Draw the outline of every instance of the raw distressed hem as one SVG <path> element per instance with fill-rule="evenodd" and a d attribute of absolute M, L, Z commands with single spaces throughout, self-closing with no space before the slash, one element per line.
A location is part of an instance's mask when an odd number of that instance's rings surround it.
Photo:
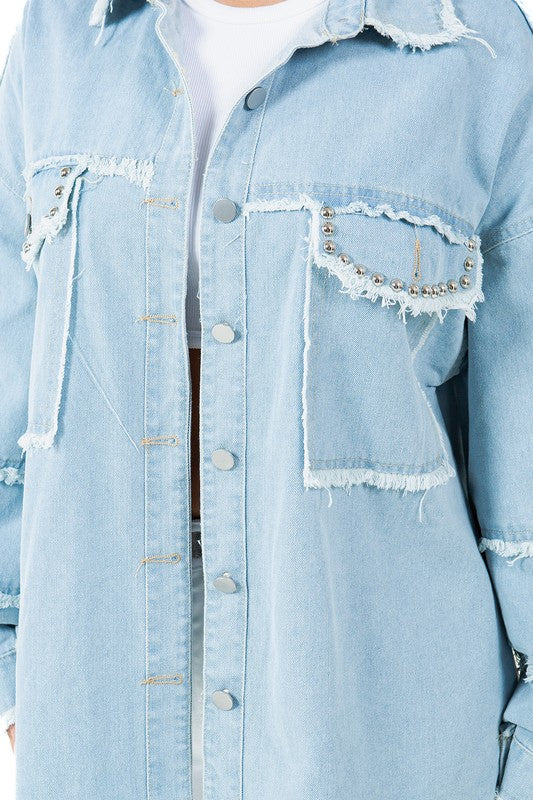
<path fill-rule="evenodd" d="M 20 608 L 20 594 L 14 595 L 9 594 L 0 592 L 0 609 L 13 608 Z"/>
<path fill-rule="evenodd" d="M 402 220 L 418 226 L 430 226 L 453 244 L 466 244 L 471 237 L 479 246 L 480 238 L 475 235 L 469 237 L 453 227 L 435 214 L 424 216 L 416 215 L 407 210 L 395 209 L 388 203 L 379 203 L 373 206 L 362 200 L 356 200 L 344 206 L 335 206 L 335 215 L 359 213 L 372 217 L 386 216 L 392 220 Z M 302 193 L 296 198 L 282 198 L 270 200 L 256 200 L 246 202 L 243 207 L 245 217 L 254 212 L 295 211 L 307 209 L 312 212 L 319 212 L 322 207 L 328 204 L 324 201 L 319 202 L 307 194 Z"/>
<path fill-rule="evenodd" d="M 6 732 L 10 726 L 15 724 L 15 719 L 16 707 L 13 707 L 0 714 L 0 727 Z"/>
<path fill-rule="evenodd" d="M 457 17 L 451 0 L 441 0 L 441 8 L 439 14 L 442 26 L 440 31 L 432 33 L 417 33 L 401 29 L 394 25 L 385 23 L 379 19 L 368 16 L 365 16 L 364 26 L 371 26 L 382 35 L 393 40 L 401 50 L 408 45 L 413 51 L 417 49 L 428 50 L 433 46 L 456 42 L 462 38 L 474 39 L 484 45 L 489 51 L 492 57 L 496 57 L 494 50 L 485 40 L 476 35 L 477 31 L 469 28 Z"/>
<path fill-rule="evenodd" d="M 24 469 L 21 467 L 18 468 L 14 467 L 2 467 L 0 470 L 0 482 L 3 482 L 7 485 L 24 484 Z"/>
<path fill-rule="evenodd" d="M 533 541 L 524 541 L 518 542 L 512 541 L 508 541 L 501 539 L 492 539 L 484 537 L 479 540 L 479 548 L 480 552 L 484 552 L 485 550 L 489 550 L 500 556 L 512 559 L 508 562 L 511 564 L 515 561 L 524 558 L 533 557 Z"/>
<path fill-rule="evenodd" d="M 24 452 L 31 448 L 40 449 L 47 449 L 52 446 L 55 434 L 55 431 L 50 431 L 43 434 L 32 433 L 28 431 L 18 439 L 18 444 Z"/>
<path fill-rule="evenodd" d="M 384 473 L 369 469 L 359 468 L 313 469 L 306 467 L 303 472 L 304 484 L 305 488 L 330 488 L 334 487 L 347 488 L 353 485 L 367 484 L 382 489 L 396 489 L 413 492 L 425 490 L 443 484 L 456 475 L 455 471 L 449 463 L 444 463 L 430 473 L 416 474 Z"/>
<path fill-rule="evenodd" d="M 397 291 L 387 284 L 377 286 L 368 274 L 358 275 L 352 263 L 344 263 L 338 256 L 323 254 L 319 246 L 319 213 L 315 208 L 312 215 L 311 231 L 314 261 L 320 267 L 326 268 L 330 274 L 336 276 L 342 285 L 341 292 L 347 294 L 353 299 L 364 297 L 372 301 L 381 300 L 381 306 L 399 305 L 398 314 L 405 324 L 406 313 L 417 316 L 423 313 L 435 313 L 442 324 L 448 310 L 462 310 L 467 318 L 474 322 L 476 318 L 476 304 L 485 300 L 482 288 L 483 272 L 483 261 L 481 250 L 478 251 L 478 263 L 476 275 L 476 282 L 472 289 L 454 294 L 448 293 L 434 297 L 412 297 L 405 288 Z M 352 208 L 374 217 L 383 214 L 391 215 L 392 210 L 385 206 L 379 206 L 374 209 L 364 209 L 359 206 L 364 204 L 357 203 L 358 208 Z M 436 224 L 435 218 L 426 218 L 425 224 L 430 224 L 451 241 L 450 231 L 446 232 Z M 410 214 L 393 212 L 393 218 L 402 218 L 412 222 L 414 218 Z M 455 242 L 466 241 L 466 237 L 460 237 L 454 233 Z M 479 237 L 471 237 L 478 245 Z"/>
<path fill-rule="evenodd" d="M 73 164 L 78 165 L 82 171 L 86 169 L 101 176 L 112 176 L 125 177 L 128 181 L 145 189 L 149 187 L 154 173 L 154 162 L 150 160 L 141 160 L 128 157 L 118 158 L 84 153 L 79 154 L 68 154 L 46 158 L 31 163 L 23 172 L 27 185 L 38 171 L 52 167 Z"/>

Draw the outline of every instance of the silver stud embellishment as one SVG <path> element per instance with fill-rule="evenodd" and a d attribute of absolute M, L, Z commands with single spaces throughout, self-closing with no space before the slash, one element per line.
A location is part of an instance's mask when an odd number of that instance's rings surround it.
<path fill-rule="evenodd" d="M 384 282 L 384 276 L 380 273 L 373 273 L 371 277 L 372 280 L 374 284 L 378 286 L 383 284 Z"/>
<path fill-rule="evenodd" d="M 458 288 L 458 283 L 454 280 L 449 280 L 447 285 L 450 292 L 456 292 Z"/>
<path fill-rule="evenodd" d="M 334 209 L 328 206 L 323 206 L 325 207 L 322 207 L 320 212 L 322 217 L 328 219 L 332 218 L 334 215 Z"/>
<path fill-rule="evenodd" d="M 443 295 L 447 293 L 448 289 L 448 287 L 446 283 L 442 282 L 438 284 L 439 292 L 440 295 Z"/>
<path fill-rule="evenodd" d="M 55 216 L 58 212 L 58 207 L 54 207 L 50 209 L 49 213 L 49 217 L 51 217 Z"/>
<path fill-rule="evenodd" d="M 419 287 L 415 284 L 411 284 L 408 289 L 408 291 L 409 295 L 413 297 L 417 297 L 419 293 Z"/>
<path fill-rule="evenodd" d="M 461 277 L 459 282 L 462 288 L 468 288 L 470 285 L 470 280 L 469 276 L 465 275 L 461 276 Z"/>
<path fill-rule="evenodd" d="M 432 297 L 437 297 L 440 295 L 440 291 L 438 285 L 433 285 L 432 288 Z"/>
<path fill-rule="evenodd" d="M 365 273 L 365 269 L 363 265 L 357 264 L 359 265 L 355 265 L 355 271 L 358 276 L 363 276 Z"/>
<path fill-rule="evenodd" d="M 474 260 L 470 257 L 467 257 L 464 262 L 464 269 L 468 271 L 472 270 L 475 264 Z"/>
<path fill-rule="evenodd" d="M 397 292 L 403 289 L 403 284 L 402 280 L 398 279 L 393 279 L 390 284 L 392 289 Z"/>
<path fill-rule="evenodd" d="M 432 293 L 432 287 L 426 284 L 422 286 L 421 292 L 423 297 L 430 297 Z"/>
<path fill-rule="evenodd" d="M 60 197 L 62 196 L 64 191 L 64 187 L 61 185 L 60 185 L 55 188 L 54 193 L 56 197 Z"/>
<path fill-rule="evenodd" d="M 327 222 L 322 225 L 322 230 L 323 234 L 328 235 L 332 235 L 334 231 L 334 226 L 331 222 Z"/>
<path fill-rule="evenodd" d="M 476 244 L 475 240 L 471 239 L 468 239 L 466 243 L 466 245 L 467 249 L 471 252 L 475 250 L 476 248 Z"/>
<path fill-rule="evenodd" d="M 323 245 L 324 250 L 328 253 L 332 253 L 335 251 L 336 247 L 335 243 L 331 240 L 326 240 Z"/>
<path fill-rule="evenodd" d="M 62 167 L 60 171 L 60 175 L 62 178 L 67 177 L 70 173 L 72 168 L 65 166 L 63 167 Z"/>
<path fill-rule="evenodd" d="M 350 258 L 347 254 L 343 253 L 339 255 L 339 259 L 340 259 L 342 263 L 346 265 L 351 263 L 351 259 Z"/>

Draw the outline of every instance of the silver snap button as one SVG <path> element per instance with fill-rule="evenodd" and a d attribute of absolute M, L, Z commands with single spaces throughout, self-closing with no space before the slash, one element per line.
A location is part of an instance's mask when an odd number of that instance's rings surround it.
<path fill-rule="evenodd" d="M 212 693 L 212 699 L 215 706 L 220 709 L 225 710 L 229 710 L 233 708 L 234 704 L 234 699 L 228 689 L 221 690 L 217 690 Z"/>
<path fill-rule="evenodd" d="M 229 324 L 225 323 L 217 323 L 212 327 L 211 331 L 213 338 L 217 341 L 221 343 L 232 343 L 235 337 L 235 333 L 233 329 Z"/>
<path fill-rule="evenodd" d="M 71 168 L 66 166 L 64 167 L 62 167 L 60 171 L 60 176 L 64 178 L 65 177 L 66 177 L 70 174 L 71 170 Z"/>
<path fill-rule="evenodd" d="M 238 590 L 235 582 L 228 573 L 224 573 L 224 574 L 214 579 L 213 584 L 216 589 L 224 593 L 234 593 Z"/>
<path fill-rule="evenodd" d="M 212 458 L 212 462 L 217 469 L 224 470 L 231 470 L 234 466 L 234 457 L 231 452 L 224 449 L 218 449 L 213 452 L 211 458 Z"/>
<path fill-rule="evenodd" d="M 264 101 L 266 97 L 266 90 L 263 86 L 258 86 L 251 90 L 248 94 L 245 99 L 245 107 L 250 110 L 254 110 L 260 106 Z"/>
<path fill-rule="evenodd" d="M 220 198 L 214 203 L 213 212 L 215 218 L 224 223 L 228 223 L 234 220 L 237 215 L 237 206 L 230 198 Z"/>

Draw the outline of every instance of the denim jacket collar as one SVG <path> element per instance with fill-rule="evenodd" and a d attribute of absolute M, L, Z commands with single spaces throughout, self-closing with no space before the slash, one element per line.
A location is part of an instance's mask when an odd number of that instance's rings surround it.
<path fill-rule="evenodd" d="M 452 0 L 381 0 L 329 0 L 324 19 L 324 26 L 329 38 L 334 41 L 340 39 L 353 37 L 366 27 L 372 27 L 382 35 L 390 38 L 401 48 L 408 46 L 414 49 L 427 50 L 436 45 L 454 42 L 463 37 L 468 37 L 476 32 L 466 27 L 456 15 Z M 94 26 L 104 26 L 108 17 L 113 14 L 113 0 L 96 0 L 90 18 L 90 24 Z M 162 5 L 167 0 L 145 0 L 153 5 Z"/>

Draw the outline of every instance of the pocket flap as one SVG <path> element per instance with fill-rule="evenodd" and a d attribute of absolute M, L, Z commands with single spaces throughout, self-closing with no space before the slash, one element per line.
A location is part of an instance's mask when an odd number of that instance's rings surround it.
<path fill-rule="evenodd" d="M 405 320 L 405 314 L 436 313 L 441 322 L 449 309 L 462 309 L 468 318 L 475 320 L 475 303 L 483 301 L 482 282 L 482 257 L 479 237 L 447 222 L 430 207 L 424 208 L 424 214 L 415 214 L 404 208 L 383 203 L 372 205 L 363 200 L 356 200 L 344 206 L 324 205 L 313 208 L 311 221 L 313 256 L 317 265 L 325 268 L 340 281 L 342 290 L 354 298 L 366 297 L 373 301 L 380 299 L 383 306 L 398 304 L 398 313 Z"/>
<path fill-rule="evenodd" d="M 78 159 L 33 171 L 31 175 L 26 175 L 27 187 L 26 198 L 29 215 L 31 223 L 22 247 L 22 258 L 27 263 L 27 270 L 34 264 L 44 242 L 50 243 L 55 239 L 66 223 L 76 181 L 87 168 L 87 163 L 82 159 Z"/>

